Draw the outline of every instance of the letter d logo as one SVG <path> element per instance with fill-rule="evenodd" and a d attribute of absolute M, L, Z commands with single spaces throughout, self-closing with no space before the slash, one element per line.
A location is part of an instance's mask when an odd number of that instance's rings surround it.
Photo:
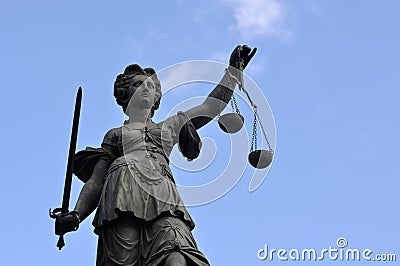
<path fill-rule="evenodd" d="M 257 256 L 259 258 L 257 259 L 264 260 L 267 258 L 268 254 L 268 246 L 269 245 L 265 244 L 263 249 L 259 249 L 257 252 Z"/>

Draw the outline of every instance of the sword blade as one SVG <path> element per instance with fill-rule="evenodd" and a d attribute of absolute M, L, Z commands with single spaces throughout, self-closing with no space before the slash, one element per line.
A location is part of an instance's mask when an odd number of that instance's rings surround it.
<path fill-rule="evenodd" d="M 61 213 L 64 214 L 69 211 L 70 191 L 71 193 L 72 178 L 74 166 L 74 161 L 76 146 L 77 139 L 80 114 L 82 95 L 82 89 L 83 88 L 79 87 L 76 97 L 74 112 L 72 129 L 70 143 L 68 158 L 66 174 L 62 204 L 62 208 Z"/>

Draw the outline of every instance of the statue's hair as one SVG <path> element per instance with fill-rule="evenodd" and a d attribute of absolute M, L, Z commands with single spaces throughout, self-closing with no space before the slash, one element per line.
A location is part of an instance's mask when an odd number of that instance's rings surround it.
<path fill-rule="evenodd" d="M 127 99 L 127 92 L 130 85 L 131 80 L 137 75 L 144 75 L 150 77 L 153 81 L 155 85 L 156 93 L 156 99 L 154 104 L 151 110 L 150 116 L 153 117 L 154 113 L 159 107 L 162 94 L 161 88 L 161 84 L 158 78 L 154 69 L 152 68 L 143 68 L 137 64 L 131 64 L 126 67 L 123 73 L 118 75 L 114 83 L 114 94 L 113 94 L 116 99 L 117 104 L 121 106 L 125 112 L 128 105 L 130 99 Z"/>

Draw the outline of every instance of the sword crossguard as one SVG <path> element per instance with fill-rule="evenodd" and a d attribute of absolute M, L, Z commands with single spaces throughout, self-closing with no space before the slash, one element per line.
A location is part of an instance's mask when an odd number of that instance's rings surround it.
<path fill-rule="evenodd" d="M 55 219 L 61 217 L 62 213 L 62 208 L 60 207 L 58 208 L 53 209 L 55 210 L 51 210 L 51 207 L 49 210 L 49 214 L 50 218 Z"/>

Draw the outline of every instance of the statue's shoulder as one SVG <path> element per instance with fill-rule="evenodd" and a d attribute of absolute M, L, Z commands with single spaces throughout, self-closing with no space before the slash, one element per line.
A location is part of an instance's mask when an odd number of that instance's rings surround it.
<path fill-rule="evenodd" d="M 109 130 L 108 130 L 106 134 L 104 135 L 107 137 L 117 136 L 122 134 L 122 126 L 118 127 L 112 128 Z"/>
<path fill-rule="evenodd" d="M 107 132 L 104 137 L 102 144 L 106 144 L 114 146 L 118 144 L 122 139 L 122 127 L 116 127 L 118 128 L 113 128 L 107 131 Z"/>

